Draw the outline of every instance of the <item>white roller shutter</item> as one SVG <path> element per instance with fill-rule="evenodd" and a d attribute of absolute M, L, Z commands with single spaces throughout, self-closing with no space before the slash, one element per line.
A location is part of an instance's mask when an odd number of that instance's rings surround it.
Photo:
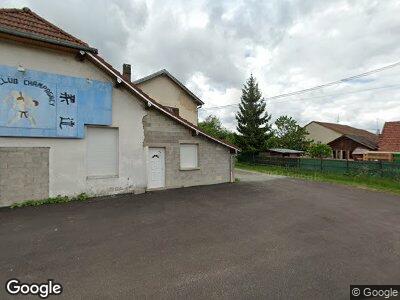
<path fill-rule="evenodd" d="M 180 144 L 180 165 L 181 169 L 186 169 L 197 168 L 198 166 L 198 145 L 196 144 Z"/>
<path fill-rule="evenodd" d="M 87 176 L 118 176 L 118 129 L 114 128 L 87 127 Z"/>

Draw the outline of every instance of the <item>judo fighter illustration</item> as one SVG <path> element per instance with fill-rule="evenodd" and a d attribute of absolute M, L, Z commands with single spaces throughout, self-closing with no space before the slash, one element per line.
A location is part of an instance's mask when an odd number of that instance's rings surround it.
<path fill-rule="evenodd" d="M 39 102 L 33 99 L 27 95 L 22 93 L 21 91 L 12 91 L 9 96 L 4 100 L 10 104 L 11 109 L 13 110 L 14 114 L 8 122 L 9 126 L 21 120 L 27 119 L 32 127 L 36 126 L 36 121 L 33 112 L 39 106 Z"/>

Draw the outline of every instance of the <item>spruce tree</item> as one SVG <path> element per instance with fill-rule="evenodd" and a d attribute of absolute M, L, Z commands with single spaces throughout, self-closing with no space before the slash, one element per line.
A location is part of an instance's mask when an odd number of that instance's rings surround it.
<path fill-rule="evenodd" d="M 257 153 L 263 150 L 264 143 L 270 136 L 271 126 L 269 123 L 271 116 L 266 111 L 266 105 L 256 80 L 252 74 L 244 86 L 242 90 L 241 102 L 239 106 L 239 110 L 236 115 L 237 125 L 237 129 L 240 134 L 237 140 L 242 151 L 246 153 Z"/>

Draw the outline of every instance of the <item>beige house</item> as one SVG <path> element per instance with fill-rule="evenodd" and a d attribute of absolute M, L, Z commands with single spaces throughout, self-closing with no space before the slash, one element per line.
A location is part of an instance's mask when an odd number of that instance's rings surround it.
<path fill-rule="evenodd" d="M 335 123 L 321 122 L 317 121 L 313 121 L 308 124 L 305 127 L 308 133 L 308 137 L 315 142 L 320 142 L 326 144 L 331 142 L 344 135 L 348 135 L 364 137 L 370 139 L 375 140 L 377 139 L 377 135 L 366 130 L 353 127 L 346 125 L 339 124 Z"/>
<path fill-rule="evenodd" d="M 356 128 L 346 125 L 332 123 L 312 121 L 308 124 L 305 127 L 308 133 L 308 138 L 315 142 L 319 142 L 325 144 L 329 144 L 333 151 L 333 158 L 342 159 L 346 159 L 355 158 L 352 156 L 360 155 L 362 151 L 375 150 L 377 146 L 378 139 L 377 135 L 366 130 Z"/>
<path fill-rule="evenodd" d="M 315 142 L 319 142 L 325 144 L 326 144 L 342 136 L 342 133 L 339 132 L 330 126 L 326 126 L 327 124 L 331 124 L 333 123 L 329 123 L 313 121 L 308 124 L 305 127 L 308 133 L 308 138 L 314 141 Z M 338 124 L 334 124 L 332 125 L 336 125 Z"/>
<path fill-rule="evenodd" d="M 198 125 L 198 108 L 202 106 L 205 103 L 202 101 L 182 83 L 166 70 L 164 69 L 133 82 L 148 95 L 170 110 L 173 113 L 180 116 L 193 124 Z"/>

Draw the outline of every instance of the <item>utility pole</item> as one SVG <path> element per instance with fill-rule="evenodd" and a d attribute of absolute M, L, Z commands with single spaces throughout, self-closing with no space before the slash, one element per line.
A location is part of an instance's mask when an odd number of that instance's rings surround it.
<path fill-rule="evenodd" d="M 376 134 L 379 135 L 380 133 L 379 120 L 377 117 L 376 122 Z"/>

